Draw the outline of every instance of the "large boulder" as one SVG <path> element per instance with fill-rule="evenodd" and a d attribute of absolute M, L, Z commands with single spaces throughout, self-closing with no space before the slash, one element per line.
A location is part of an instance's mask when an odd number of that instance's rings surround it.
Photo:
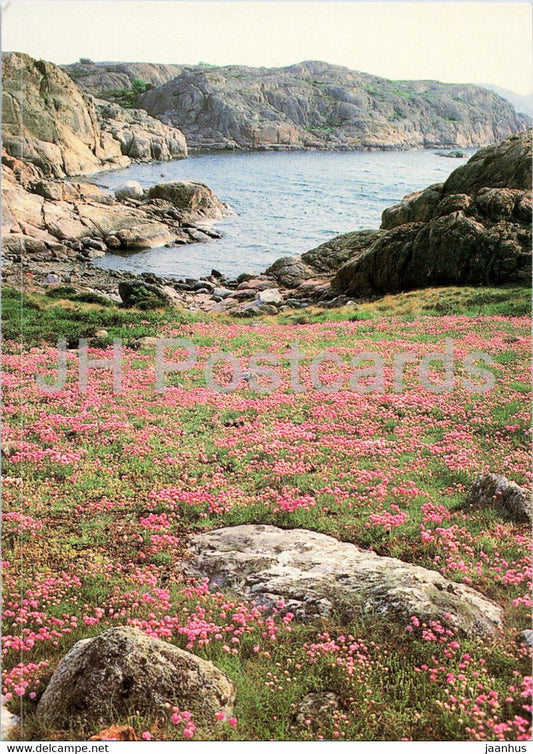
<path fill-rule="evenodd" d="M 229 712 L 234 700 L 234 687 L 230 680 L 211 663 L 161 640 L 150 637 L 138 629 L 131 627 L 111 628 L 97 637 L 78 641 L 59 664 L 38 704 L 37 713 L 39 720 L 46 725 L 69 727 L 76 721 L 86 725 L 105 724 L 135 712 L 148 716 L 160 713 L 164 705 L 170 703 L 193 713 L 196 719 L 211 722 L 218 711 Z"/>
<path fill-rule="evenodd" d="M 218 220 L 231 213 L 230 208 L 218 199 L 212 190 L 202 182 L 189 180 L 174 182 L 168 182 L 157 184 L 151 187 L 148 192 L 150 199 L 158 199 L 165 200 L 182 212 L 191 213 L 202 218 Z"/>
<path fill-rule="evenodd" d="M 382 217 L 381 229 L 385 230 L 389 230 L 400 225 L 412 222 L 425 222 L 430 220 L 436 207 L 441 200 L 443 184 L 436 184 L 424 190 L 405 196 L 402 202 L 384 210 Z"/>
<path fill-rule="evenodd" d="M 436 185 L 407 197 L 400 203 L 383 212 L 382 233 L 365 251 L 356 254 L 338 270 L 332 282 L 334 291 L 356 296 L 368 296 L 437 285 L 467 285 L 530 284 L 531 268 L 531 132 L 525 132 L 511 137 L 504 142 L 481 150 L 465 165 L 453 172 L 444 185 Z"/>
<path fill-rule="evenodd" d="M 4 699 L 2 698 L 0 713 L 0 740 L 5 740 L 15 736 L 17 734 L 20 724 L 20 719 L 17 715 L 12 714 L 4 703 Z"/>
<path fill-rule="evenodd" d="M 118 200 L 129 199 L 142 199 L 144 192 L 141 185 L 136 181 L 130 180 L 127 181 L 116 189 L 115 190 L 115 196 Z"/>
<path fill-rule="evenodd" d="M 208 578 L 213 589 L 235 591 L 240 597 L 273 607 L 283 598 L 286 608 L 302 619 L 334 615 L 346 622 L 356 619 L 361 613 L 406 624 L 414 614 L 426 622 L 437 620 L 470 635 L 495 636 L 502 624 L 502 610 L 498 605 L 466 585 L 449 581 L 437 572 L 392 558 L 379 556 L 374 553 L 326 535 L 302 529 L 285 530 L 265 525 L 241 525 L 198 534 L 192 538 L 189 558 L 183 566 L 185 573 L 196 578 Z"/>
<path fill-rule="evenodd" d="M 467 499 L 467 503 L 475 507 L 485 508 L 489 507 L 502 509 L 508 514 L 510 518 L 518 523 L 533 523 L 533 509 L 531 495 L 517 484 L 500 475 L 488 473 L 478 477 L 470 487 Z"/>
<path fill-rule="evenodd" d="M 308 265 L 304 263 L 300 257 L 294 256 L 286 256 L 278 259 L 266 270 L 266 274 L 273 278 L 280 285 L 289 288 L 296 288 L 305 281 L 315 276 L 314 270 Z"/>
<path fill-rule="evenodd" d="M 169 293 L 164 290 L 164 287 L 153 284 L 137 279 L 124 280 L 119 283 L 119 294 L 123 304 L 127 307 L 136 307 L 145 310 L 168 306 L 174 302 Z"/>

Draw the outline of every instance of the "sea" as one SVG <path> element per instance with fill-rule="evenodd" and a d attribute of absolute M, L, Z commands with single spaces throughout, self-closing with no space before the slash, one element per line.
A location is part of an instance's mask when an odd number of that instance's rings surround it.
<path fill-rule="evenodd" d="M 210 186 L 219 198 L 230 205 L 236 214 L 215 224 L 223 238 L 182 246 L 157 248 L 124 254 L 110 253 L 95 261 L 101 268 L 155 273 L 160 276 L 182 279 L 206 277 L 214 268 L 231 279 L 244 272 L 255 273 L 263 271 L 279 257 L 301 254 L 342 233 L 379 227 L 383 210 L 401 200 L 405 195 L 444 181 L 453 170 L 466 162 L 475 150 L 466 150 L 466 158 L 448 158 L 438 155 L 434 149 L 412 151 L 294 152 L 230 152 L 195 155 L 186 159 L 162 163 L 135 164 L 125 169 L 99 173 L 92 181 L 103 187 L 114 190 L 128 180 L 138 181 L 145 188 L 164 181 L 199 180 Z"/>

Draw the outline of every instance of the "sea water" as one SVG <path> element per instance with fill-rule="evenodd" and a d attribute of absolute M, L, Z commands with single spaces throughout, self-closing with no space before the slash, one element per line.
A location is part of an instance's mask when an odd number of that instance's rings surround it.
<path fill-rule="evenodd" d="M 95 262 L 102 268 L 154 273 L 161 276 L 181 278 L 197 278 L 209 274 L 213 268 L 232 278 L 243 272 L 261 272 L 280 256 L 301 254 L 341 233 L 379 227 L 383 210 L 402 199 L 404 195 L 445 180 L 452 170 L 465 163 L 466 159 L 451 159 L 437 155 L 434 150 L 410 151 L 340 152 L 272 152 L 207 154 L 165 163 L 135 164 L 126 169 L 99 174 L 93 180 L 101 186 L 113 190 L 128 180 L 136 180 L 145 188 L 160 182 L 193 179 L 206 183 L 222 201 L 230 204 L 236 215 L 218 222 L 214 227 L 224 235 L 221 239 L 167 248 L 159 248 L 125 254 L 107 254 Z M 476 150 L 468 150 L 469 157 Z"/>

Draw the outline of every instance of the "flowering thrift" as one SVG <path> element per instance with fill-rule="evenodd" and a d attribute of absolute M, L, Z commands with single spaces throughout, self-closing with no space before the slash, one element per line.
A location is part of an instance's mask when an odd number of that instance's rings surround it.
<path fill-rule="evenodd" d="M 155 392 L 153 354 L 125 347 L 123 392 L 113 395 L 111 374 L 90 371 L 86 394 L 77 391 L 78 354 L 67 351 L 68 380 L 60 392 L 43 394 L 35 386 L 36 373 L 54 372 L 56 353 L 49 345 L 26 349 L 4 342 L 3 693 L 14 709 L 21 702 L 30 717 L 45 684 L 60 659 L 75 642 L 117 625 L 129 625 L 209 659 L 230 676 L 238 690 L 234 714 L 221 711 L 209 722 L 171 705 L 160 719 L 135 723 L 141 740 L 302 738 L 527 740 L 531 708 L 531 682 L 527 651 L 518 632 L 528 627 L 532 573 L 527 526 L 517 525 L 499 511 L 465 509 L 466 492 L 474 475 L 495 470 L 524 486 L 530 483 L 529 412 L 524 389 L 529 383 L 529 323 L 525 317 L 451 316 L 294 324 L 198 321 L 183 324 L 161 321 L 160 336 L 192 339 L 203 362 L 223 347 L 234 352 L 243 368 L 259 348 L 283 356 L 289 343 L 297 341 L 304 354 L 299 377 L 308 392 L 294 393 L 287 370 L 281 372 L 281 388 L 269 395 L 259 395 L 244 381 L 232 394 L 209 391 L 198 369 L 169 379 L 166 391 Z M 438 622 L 423 625 L 415 615 L 398 631 L 367 610 L 355 627 L 342 625 L 342 616 L 331 615 L 320 625 L 300 625 L 282 600 L 273 611 L 225 593 L 217 583 L 184 581 L 179 567 L 192 531 L 250 522 L 311 529 L 438 571 L 453 581 L 468 583 L 503 606 L 506 630 L 490 644 L 467 640 Z M 412 365 L 406 366 L 403 392 L 394 393 L 391 352 L 412 351 L 420 360 L 448 338 L 453 338 L 458 359 L 475 350 L 485 350 L 494 359 L 495 388 L 485 396 L 466 391 L 459 363 L 453 393 L 433 394 L 423 388 Z M 381 353 L 385 365 L 384 392 L 359 394 L 348 388 L 350 358 L 363 350 Z M 293 719 L 299 700 L 309 692 L 333 691 L 341 701 L 327 723 L 295 730 Z M 326 348 L 341 357 L 344 367 L 324 366 L 324 381 L 345 376 L 343 387 L 327 394 L 311 390 L 310 360 Z M 109 351 L 89 348 L 91 358 L 105 358 Z"/>

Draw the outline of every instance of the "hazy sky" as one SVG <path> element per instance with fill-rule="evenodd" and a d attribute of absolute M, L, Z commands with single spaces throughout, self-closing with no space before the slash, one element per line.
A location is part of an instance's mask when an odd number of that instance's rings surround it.
<path fill-rule="evenodd" d="M 86 0 L 82 2 L 67 0 L 12 0 L 3 3 L 2 46 L 4 50 L 17 50 L 58 63 L 68 63 L 85 56 L 97 61 L 108 60 L 178 63 L 248 64 L 254 66 L 279 66 L 312 59 L 326 61 L 391 78 L 433 78 L 451 82 L 476 82 L 497 84 L 523 94 L 532 92 L 532 8 L 528 3 L 452 2 L 448 3 L 414 2 L 403 3 L 341 2 L 187 2 L 180 0 L 133 2 L 126 0 Z"/>

